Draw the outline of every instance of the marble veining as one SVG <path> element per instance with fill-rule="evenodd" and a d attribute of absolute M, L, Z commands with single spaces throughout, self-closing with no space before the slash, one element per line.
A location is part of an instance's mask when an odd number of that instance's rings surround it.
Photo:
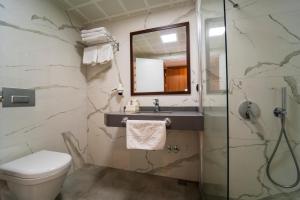
<path fill-rule="evenodd" d="M 76 30 L 76 32 L 79 28 L 80 27 L 76 27 L 72 25 L 66 24 L 58 25 L 53 21 L 47 17 L 45 16 L 39 16 L 35 14 L 33 16 L 32 14 L 31 20 L 33 21 L 37 20 L 41 20 L 45 22 L 47 22 L 53 26 L 58 30 L 63 30 L 67 28 Z"/>
<path fill-rule="evenodd" d="M 59 40 L 60 41 L 64 42 L 68 44 L 76 46 L 74 44 L 67 40 L 59 36 L 49 33 L 48 33 L 38 30 L 27 28 L 26 28 L 19 26 L 15 25 L 11 23 L 6 22 L 2 20 L 0 20 L 0 26 L 12 28 L 18 30 L 32 33 L 48 37 Z"/>
<path fill-rule="evenodd" d="M 300 54 L 300 50 L 295 50 L 297 51 L 294 51 L 286 55 L 281 62 L 278 63 L 274 62 L 258 62 L 256 65 L 252 66 L 246 68 L 244 75 L 246 75 L 250 72 L 255 69 L 258 69 L 265 66 L 273 66 L 282 67 L 287 64 L 295 57 L 299 56 Z"/>
<path fill-rule="evenodd" d="M 295 100 L 299 105 L 300 103 L 300 96 L 298 88 L 298 86 L 297 82 L 295 78 L 291 76 L 285 76 L 284 79 L 285 82 L 287 83 L 291 90 L 293 96 Z"/>
<path fill-rule="evenodd" d="M 143 173 L 148 172 L 152 170 L 153 170 L 154 166 L 155 165 L 151 162 L 149 157 L 150 155 L 149 156 L 150 152 L 149 151 L 145 151 L 145 160 L 146 160 L 148 165 L 147 168 L 139 168 L 134 171 L 138 172 L 142 172 Z"/>
<path fill-rule="evenodd" d="M 282 27 L 286 32 L 297 40 L 300 41 L 300 37 L 294 33 L 287 27 L 282 23 L 276 19 L 270 14 L 267 16 L 273 21 Z"/>
<path fill-rule="evenodd" d="M 4 67 L 11 68 L 30 68 L 28 69 L 24 69 L 24 71 L 27 70 L 33 70 L 37 69 L 36 70 L 40 69 L 40 70 L 44 69 L 55 68 L 62 68 L 76 70 L 74 69 L 78 69 L 81 67 L 79 66 L 75 66 L 60 64 L 51 64 L 43 66 L 33 65 L 7 65 Z"/>
<path fill-rule="evenodd" d="M 80 146 L 80 141 L 76 138 L 72 132 L 68 131 L 69 132 L 65 132 L 61 133 L 68 151 L 72 157 L 72 161 L 74 169 L 79 169 L 85 166 L 85 160 L 82 154 L 86 152 L 87 150 L 87 145 L 83 150 Z"/>
<path fill-rule="evenodd" d="M 55 114 L 50 115 L 43 120 L 39 122 L 33 124 L 20 128 L 17 129 L 4 134 L 6 136 L 10 136 L 16 134 L 27 133 L 33 130 L 42 126 L 45 122 L 54 118 L 60 115 L 61 115 L 77 110 L 82 107 L 78 107 L 74 108 L 58 112 L 54 113 Z"/>
<path fill-rule="evenodd" d="M 148 172 L 148 173 L 153 174 L 161 173 L 170 171 L 171 170 L 175 168 L 179 168 L 183 166 L 184 166 L 185 163 L 192 162 L 198 162 L 200 157 L 199 153 L 197 153 L 195 154 L 190 156 L 175 160 L 176 161 L 167 164 L 167 165 L 159 167 L 156 167 L 149 171 Z"/>
<path fill-rule="evenodd" d="M 62 85 L 56 84 L 52 84 L 54 85 L 39 86 L 37 86 L 29 89 L 33 89 L 38 91 L 39 90 L 45 90 L 53 88 L 67 88 L 76 90 L 80 90 L 80 88 L 73 86 Z"/>
<path fill-rule="evenodd" d="M 255 49 L 255 44 L 252 38 L 245 32 L 241 30 L 242 29 L 238 27 L 234 19 L 232 22 L 233 26 L 236 30 L 237 32 L 238 30 L 238 33 L 246 38 L 251 44 Z"/>

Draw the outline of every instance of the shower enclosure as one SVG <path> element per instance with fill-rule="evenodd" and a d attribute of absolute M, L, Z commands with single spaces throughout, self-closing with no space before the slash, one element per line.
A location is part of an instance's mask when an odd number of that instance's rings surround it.
<path fill-rule="evenodd" d="M 283 1 L 277 0 L 239 0 L 239 8 L 234 8 L 230 2 L 225 1 L 226 8 L 227 42 L 229 94 L 229 153 L 230 157 L 229 162 L 229 196 L 233 199 L 298 199 L 300 195 L 299 174 L 298 164 L 300 156 L 299 142 L 300 124 L 300 89 L 300 25 L 299 21 L 300 15 L 300 1 L 290 0 Z M 237 111 L 240 104 L 247 100 L 256 103 L 260 110 L 260 116 L 256 119 L 255 123 L 242 119 Z"/>
<path fill-rule="evenodd" d="M 251 200 L 266 199 L 295 200 L 300 198 L 299 170 L 300 156 L 300 31 L 300 0 L 238 0 L 234 1 L 224 0 L 201 0 L 200 4 L 201 32 L 205 34 L 205 27 L 214 28 L 207 26 L 208 21 L 215 22 L 217 18 L 226 21 L 226 45 L 227 65 L 228 123 L 221 128 L 221 123 L 214 118 L 210 124 L 209 108 L 216 114 L 216 110 L 223 106 L 226 107 L 226 94 L 216 91 L 212 92 L 207 89 L 215 87 L 210 83 L 215 81 L 216 72 L 219 80 L 222 73 L 214 68 L 215 64 L 211 50 L 207 45 L 213 42 L 217 43 L 217 37 L 212 41 L 202 37 L 202 78 L 204 82 L 203 95 L 203 103 L 206 113 L 205 133 L 203 135 L 203 173 L 202 186 L 206 199 L 228 199 Z M 251 107 L 247 117 L 240 115 L 239 109 L 243 102 L 249 102 L 258 106 L 258 114 L 252 116 Z M 226 112 L 223 112 L 223 121 L 226 121 Z M 225 14 L 221 11 L 225 6 Z M 218 126 L 220 131 L 214 131 Z M 222 27 L 219 23 L 216 27 Z M 206 53 L 210 52 L 209 58 Z M 228 136 L 226 131 L 228 125 Z M 229 189 L 227 194 L 225 188 Z M 223 105 L 220 104 L 222 98 Z"/>

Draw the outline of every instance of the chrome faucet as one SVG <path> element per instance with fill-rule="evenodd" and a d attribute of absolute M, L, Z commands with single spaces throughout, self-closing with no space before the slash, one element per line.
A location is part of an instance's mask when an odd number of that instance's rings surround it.
<path fill-rule="evenodd" d="M 159 100 L 160 99 L 154 99 L 153 103 L 154 105 L 154 112 L 159 112 L 160 111 Z"/>

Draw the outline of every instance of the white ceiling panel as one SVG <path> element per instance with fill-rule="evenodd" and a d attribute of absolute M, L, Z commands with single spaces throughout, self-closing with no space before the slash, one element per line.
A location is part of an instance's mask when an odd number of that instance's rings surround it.
<path fill-rule="evenodd" d="M 70 5 L 75 6 L 89 2 L 91 0 L 65 0 L 70 3 L 68 4 L 72 4 Z"/>
<path fill-rule="evenodd" d="M 122 0 L 123 3 L 127 10 L 131 11 L 134 10 L 145 9 L 146 7 L 146 5 L 144 1 L 142 0 Z"/>
<path fill-rule="evenodd" d="M 63 8 L 64 9 L 68 9 L 72 7 L 67 3 L 65 1 L 59 0 L 53 0 L 53 2 L 57 4 L 58 5 L 60 5 L 58 6 Z"/>
<path fill-rule="evenodd" d="M 81 19 L 79 20 L 85 22 L 82 24 L 88 24 L 95 23 L 107 20 L 116 19 L 116 20 L 121 19 L 125 17 L 132 16 L 145 13 L 149 11 L 153 11 L 159 9 L 165 9 L 171 6 L 181 6 L 184 4 L 189 4 L 194 3 L 195 0 L 53 0 L 59 3 L 62 7 L 73 15 L 77 15 L 76 16 Z"/>
<path fill-rule="evenodd" d="M 102 11 L 97 8 L 94 4 L 89 4 L 83 7 L 78 8 L 82 13 L 83 14 L 90 19 L 93 20 L 100 18 L 104 18 L 105 16 L 102 12 Z"/>
<path fill-rule="evenodd" d="M 148 4 L 148 5 L 153 6 L 155 6 L 164 4 L 168 4 L 172 1 L 170 0 L 162 0 L 164 1 L 160 0 L 147 0 Z"/>
<path fill-rule="evenodd" d="M 124 12 L 125 11 L 122 7 L 118 1 L 107 0 L 103 0 L 103 1 L 98 2 L 99 6 L 109 15 L 111 16 L 116 15 L 117 15 Z"/>
<path fill-rule="evenodd" d="M 76 20 L 77 23 L 82 24 L 86 23 L 86 19 L 80 14 L 75 10 L 70 11 L 68 12 L 71 18 Z"/>

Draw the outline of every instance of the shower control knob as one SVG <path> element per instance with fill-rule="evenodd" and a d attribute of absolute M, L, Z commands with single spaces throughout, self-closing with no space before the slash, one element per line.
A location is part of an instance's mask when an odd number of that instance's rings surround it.
<path fill-rule="evenodd" d="M 246 120 L 252 121 L 254 124 L 254 122 L 260 115 L 260 110 L 257 104 L 251 101 L 244 101 L 239 107 L 239 113 L 242 118 Z"/>

